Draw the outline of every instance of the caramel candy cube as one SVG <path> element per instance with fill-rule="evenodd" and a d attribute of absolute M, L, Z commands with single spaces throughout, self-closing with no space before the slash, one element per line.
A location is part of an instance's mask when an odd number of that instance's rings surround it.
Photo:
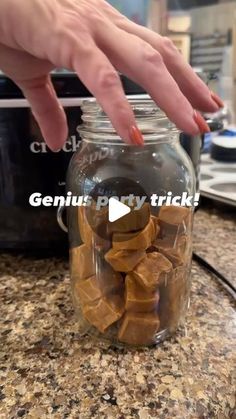
<path fill-rule="evenodd" d="M 93 247 L 99 250 L 103 250 L 107 251 L 111 246 L 111 242 L 109 238 L 105 233 L 104 230 L 106 227 L 106 223 L 104 222 L 105 216 L 107 213 L 107 209 L 104 209 L 101 215 L 101 210 L 96 212 L 95 208 L 93 209 L 86 209 L 86 207 L 79 207 L 78 209 L 79 229 L 81 238 L 84 243 L 89 247 Z M 86 210 L 88 214 L 90 211 L 94 211 L 90 215 L 90 219 L 88 220 L 92 223 L 91 227 L 87 219 Z M 94 217 L 91 215 L 93 213 Z M 102 220 L 104 221 L 102 225 Z"/>
<path fill-rule="evenodd" d="M 141 231 L 137 233 L 114 233 L 113 236 L 113 248 L 117 250 L 138 250 L 142 249 L 144 250 L 148 248 L 155 239 L 156 235 L 156 227 L 152 219 L 150 219 L 150 220 L 146 227 Z"/>
<path fill-rule="evenodd" d="M 90 248 L 83 244 L 83 245 L 70 249 L 70 274 L 73 281 L 75 281 L 88 278 L 94 275 L 96 270 L 95 261 L 96 257 L 96 253 Z"/>
<path fill-rule="evenodd" d="M 150 218 L 150 204 L 146 203 L 144 203 L 142 207 L 138 210 L 132 210 L 132 206 L 131 208 L 131 212 L 130 213 L 114 222 L 110 223 L 109 224 L 109 230 L 114 233 L 126 233 L 135 232 L 141 230 L 143 230 L 148 223 Z"/>
<path fill-rule="evenodd" d="M 137 280 L 141 286 L 148 290 L 152 290 L 152 291 L 156 290 L 159 285 L 164 281 L 165 281 L 172 270 L 172 265 L 170 261 L 163 255 L 157 252 L 148 253 L 145 259 L 142 260 L 136 267 L 133 272 Z"/>
<path fill-rule="evenodd" d="M 103 295 L 105 296 L 109 294 L 110 293 L 118 292 L 122 293 L 124 289 L 124 281 L 122 276 L 119 272 L 115 272 L 108 264 L 104 269 L 97 273 L 96 278 L 98 285 L 101 290 Z"/>
<path fill-rule="evenodd" d="M 132 345 L 150 345 L 155 343 L 155 335 L 159 329 L 160 325 L 160 321 L 158 315 L 155 313 L 129 313 L 128 311 L 125 315 L 118 334 L 118 339 L 122 342 Z"/>
<path fill-rule="evenodd" d="M 107 252 L 105 256 L 105 260 L 110 264 L 115 271 L 122 272 L 127 272 L 132 271 L 135 267 L 146 255 L 145 250 L 117 250 L 113 248 Z"/>
<path fill-rule="evenodd" d="M 151 219 L 153 222 L 155 229 L 155 239 L 154 239 L 155 241 L 158 237 L 160 233 L 159 219 L 155 216 L 154 217 L 152 214 Z"/>
<path fill-rule="evenodd" d="M 162 253 L 172 264 L 174 269 L 175 268 L 179 266 L 182 266 L 184 263 L 184 261 L 178 253 L 172 249 L 164 249 L 158 248 L 159 252 Z"/>
<path fill-rule="evenodd" d="M 93 277 L 87 279 L 83 281 L 79 281 L 75 284 L 74 288 L 74 292 L 79 299 L 80 304 L 83 306 L 87 304 L 91 303 L 101 298 L 102 297 L 102 293 L 97 281 L 96 276 L 91 276 Z"/>
<path fill-rule="evenodd" d="M 158 252 L 165 256 L 172 264 L 174 268 L 181 266 L 185 263 L 186 259 L 184 252 L 183 254 L 184 247 L 184 243 L 183 243 L 179 246 L 176 245 L 176 239 L 173 243 L 169 236 L 168 240 L 167 238 L 163 240 L 162 239 L 158 239 L 154 242 L 152 246 L 147 249 L 147 253 Z M 178 240 L 178 235 L 177 238 Z"/>
<path fill-rule="evenodd" d="M 182 257 L 184 261 L 188 260 L 190 257 L 192 253 L 192 239 L 186 235 L 180 235 L 177 240 L 176 244 L 176 248 L 178 252 Z"/>
<path fill-rule="evenodd" d="M 93 233 L 92 229 L 89 224 L 86 215 L 86 207 L 84 206 L 80 206 L 82 207 L 78 207 L 78 218 L 79 228 L 81 239 L 88 247 L 91 246 L 92 246 L 93 238 Z"/>
<path fill-rule="evenodd" d="M 167 236 L 163 239 L 158 238 L 153 244 L 154 248 L 167 249 L 171 249 L 177 252 L 182 256 L 185 255 L 189 247 L 191 247 L 191 238 L 186 235 L 182 234 L 176 237 L 172 236 Z"/>
<path fill-rule="evenodd" d="M 74 288 L 74 292 L 79 299 L 81 305 L 86 304 L 104 296 L 106 296 L 111 293 L 118 293 L 118 292 L 122 293 L 124 289 L 124 283 L 123 278 L 121 274 L 113 271 L 108 264 L 107 268 L 106 266 L 103 270 L 97 272 L 97 274 L 87 279 L 75 282 Z"/>
<path fill-rule="evenodd" d="M 170 205 L 172 206 L 165 206 L 161 207 L 158 215 L 160 228 L 161 228 L 161 234 L 162 238 L 170 235 L 175 236 L 180 234 L 185 233 L 191 224 L 192 214 L 192 209 L 185 207 L 181 207 Z"/>
<path fill-rule="evenodd" d="M 138 283 L 134 275 L 130 274 L 126 275 L 125 284 L 125 308 L 127 311 L 138 312 L 151 312 L 157 310 L 159 299 L 159 292 L 157 291 L 152 292 L 145 289 Z"/>
<path fill-rule="evenodd" d="M 91 210 L 91 214 L 92 216 L 90 222 L 90 224 L 94 231 L 97 231 L 101 225 L 103 225 L 107 224 L 109 216 L 109 211 L 108 206 L 103 207 L 99 209 L 97 209 L 97 203 L 94 201 L 93 200 L 91 207 L 88 208 L 88 214 L 90 209 Z"/>
<path fill-rule="evenodd" d="M 124 303 L 122 297 L 119 295 L 110 295 L 107 300 L 104 296 L 95 303 L 84 306 L 82 310 L 85 318 L 88 322 L 97 328 L 100 332 L 104 333 L 108 327 L 117 321 L 121 318 L 124 312 Z"/>
<path fill-rule="evenodd" d="M 173 237 L 169 236 L 164 239 L 157 239 L 153 245 L 156 250 L 161 253 L 169 259 L 173 265 L 174 268 L 181 266 L 187 262 L 190 257 L 191 252 L 191 239 L 185 235 L 181 235 L 176 237 L 172 240 Z"/>
<path fill-rule="evenodd" d="M 160 293 L 159 312 L 161 324 L 162 329 L 168 328 L 171 332 L 175 331 L 179 324 L 185 314 L 187 308 L 189 296 L 190 286 L 190 281 L 188 280 L 189 270 L 190 269 L 186 268 L 179 267 L 174 270 L 172 275 L 168 279 L 160 288 Z"/>
<path fill-rule="evenodd" d="M 120 273 L 116 272 L 108 265 L 107 266 L 103 266 L 99 268 L 97 274 L 87 279 L 78 281 L 75 285 L 74 290 L 75 288 L 75 293 L 77 292 L 81 300 L 81 304 L 85 303 L 85 304 L 95 300 L 110 293 L 118 292 L 119 291 L 123 292 L 124 288 L 124 283 L 122 275 Z M 86 300 L 85 294 L 88 295 L 88 300 Z"/>

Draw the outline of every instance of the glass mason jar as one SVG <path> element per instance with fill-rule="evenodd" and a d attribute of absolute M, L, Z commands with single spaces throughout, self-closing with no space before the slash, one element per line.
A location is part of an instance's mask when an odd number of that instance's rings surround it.
<path fill-rule="evenodd" d="M 175 331 L 183 322 L 189 302 L 191 257 L 192 253 L 192 226 L 194 206 L 178 206 L 164 200 L 157 202 L 158 197 L 180 197 L 184 192 L 191 196 L 195 194 L 195 177 L 191 162 L 179 142 L 179 133 L 177 129 L 150 99 L 135 100 L 131 101 L 138 125 L 143 134 L 145 143 L 143 147 L 125 144 L 116 134 L 108 118 L 94 99 L 83 102 L 83 125 L 79 127 L 82 140 L 80 149 L 73 156 L 68 170 L 67 181 L 67 191 L 74 197 L 84 197 L 83 205 L 76 206 L 76 202 L 67 209 L 70 251 L 70 271 L 74 306 L 77 312 L 80 332 L 87 333 L 107 339 L 117 344 L 144 346 L 156 344 Z M 124 208 L 130 212 L 120 218 L 114 220 Z"/>

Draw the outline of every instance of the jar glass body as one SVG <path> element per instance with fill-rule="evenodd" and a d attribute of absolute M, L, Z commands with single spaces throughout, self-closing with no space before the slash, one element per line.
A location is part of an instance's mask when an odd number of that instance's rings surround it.
<path fill-rule="evenodd" d="M 70 268 L 73 302 L 78 315 L 80 333 L 90 333 L 118 344 L 149 346 L 157 343 L 176 330 L 183 322 L 189 302 L 192 237 L 193 208 L 162 204 L 152 205 L 161 196 L 178 197 L 185 193 L 192 196 L 195 192 L 195 179 L 192 164 L 179 142 L 176 130 L 171 129 L 167 118 L 150 119 L 150 109 L 145 113 L 146 105 L 142 103 L 142 112 L 136 110 L 136 116 L 145 138 L 144 147 L 126 145 L 107 129 L 105 116 L 97 115 L 97 110 L 93 108 L 94 113 L 92 127 L 85 123 L 81 130 L 82 141 L 80 149 L 73 157 L 69 167 L 67 179 L 67 191 L 78 197 L 89 197 L 89 206 L 71 206 L 67 208 L 70 251 Z M 116 197 L 120 199 L 122 194 L 123 203 L 131 207 L 131 213 L 115 221 L 109 221 L 109 209 L 104 197 Z M 148 113 L 149 132 L 142 124 Z M 146 201 L 138 206 L 136 198 L 139 194 Z M 104 200 L 97 207 L 98 196 L 103 196 Z M 127 199 L 130 193 L 134 195 L 128 203 Z"/>

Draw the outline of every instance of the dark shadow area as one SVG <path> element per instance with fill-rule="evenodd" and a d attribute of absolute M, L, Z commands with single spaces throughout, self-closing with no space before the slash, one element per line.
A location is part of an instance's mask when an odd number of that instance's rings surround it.
<path fill-rule="evenodd" d="M 220 3 L 216 0 L 169 0 L 168 2 L 168 6 L 169 10 L 177 10 L 195 8 L 193 7 L 207 6 Z"/>

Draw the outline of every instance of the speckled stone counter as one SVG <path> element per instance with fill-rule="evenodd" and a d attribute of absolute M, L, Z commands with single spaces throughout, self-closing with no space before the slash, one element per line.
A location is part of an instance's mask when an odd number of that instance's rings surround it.
<path fill-rule="evenodd" d="M 180 330 L 175 336 L 156 348 L 141 350 L 120 349 L 93 340 L 89 337 L 81 338 L 78 333 L 71 301 L 67 261 L 60 259 L 40 259 L 18 255 L 2 254 L 0 258 L 0 336 L 0 419 L 21 417 L 37 419 L 52 418 L 104 419 L 155 418 L 161 419 L 216 418 L 222 419 L 235 418 L 236 315 L 233 301 L 211 275 L 194 263 L 192 272 L 193 276 L 192 301 L 185 329 Z M 233 280 L 235 269 L 235 259 L 232 255 L 236 245 L 236 227 L 232 220 L 234 216 L 221 211 L 202 210 L 196 215 L 195 230 L 195 249 L 223 270 L 224 274 Z"/>

